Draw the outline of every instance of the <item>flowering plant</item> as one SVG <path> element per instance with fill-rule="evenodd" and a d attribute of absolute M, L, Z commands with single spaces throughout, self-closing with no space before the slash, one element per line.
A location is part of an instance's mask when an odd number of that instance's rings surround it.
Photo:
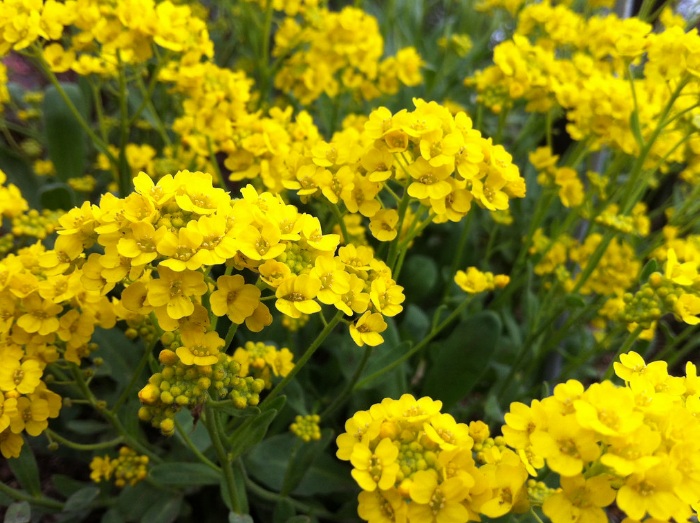
<path fill-rule="evenodd" d="M 700 35 L 690 25 L 691 16 L 645 0 L 636 16 L 619 17 L 608 0 L 583 3 L 486 0 L 464 3 L 398 0 L 337 6 L 317 0 L 251 0 L 206 4 L 161 0 L 6 0 L 0 7 L 0 218 L 0 473 L 0 505 L 7 521 L 190 521 L 324 521 L 452 523 L 498 518 L 575 522 L 689 520 L 700 506 L 700 391 L 694 359 L 700 312 L 698 193 Z"/>

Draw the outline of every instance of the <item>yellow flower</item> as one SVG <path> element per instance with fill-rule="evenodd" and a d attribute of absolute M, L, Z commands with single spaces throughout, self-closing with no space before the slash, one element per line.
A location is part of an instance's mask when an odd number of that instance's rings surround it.
<path fill-rule="evenodd" d="M 409 518 L 413 521 L 439 523 L 450 523 L 465 522 L 469 520 L 469 511 L 461 502 L 470 494 L 467 488 L 458 477 L 450 478 L 438 484 L 438 476 L 434 470 L 418 471 L 413 475 L 413 480 L 410 490 L 411 503 L 408 508 L 409 512 Z"/>
<path fill-rule="evenodd" d="M 222 276 L 217 279 L 217 289 L 211 294 L 210 299 L 211 311 L 217 316 L 227 315 L 232 322 L 238 324 L 242 324 L 246 318 L 252 315 L 260 302 L 261 291 L 255 286 L 250 284 L 246 284 L 243 277 L 239 275 L 232 276 Z"/>
<path fill-rule="evenodd" d="M 35 395 L 28 396 L 22 396 L 17 399 L 17 415 L 11 419 L 10 428 L 13 433 L 18 434 L 25 430 L 30 436 L 37 436 L 43 432 L 48 426 L 48 418 L 50 414 L 48 401 Z"/>
<path fill-rule="evenodd" d="M 59 322 L 57 315 L 64 309 L 59 305 L 47 300 L 42 300 L 38 294 L 34 293 L 26 297 L 22 304 L 27 312 L 18 318 L 17 324 L 29 333 L 37 333 L 40 335 L 46 335 L 57 331 L 59 327 Z"/>
<path fill-rule="evenodd" d="M 358 495 L 358 515 L 363 519 L 371 523 L 405 523 L 407 520 L 407 505 L 402 496 L 396 490 L 391 490 L 383 491 L 376 488 L 373 492 L 363 491 Z"/>
<path fill-rule="evenodd" d="M 562 489 L 547 498 L 542 507 L 544 513 L 555 523 L 575 523 L 579 521 L 583 523 L 607 523 L 608 519 L 606 513 L 602 508 L 611 504 L 615 498 L 616 492 L 610 487 L 610 478 L 604 475 L 594 476 L 588 479 L 580 475 L 570 477 L 561 477 L 561 484 Z"/>
<path fill-rule="evenodd" d="M 199 330 L 191 329 L 181 331 L 181 336 L 183 345 L 176 349 L 176 353 L 182 363 L 188 365 L 206 366 L 215 364 L 218 360 L 220 349 L 224 344 L 224 342 L 215 331 L 205 333 Z"/>
<path fill-rule="evenodd" d="M 569 416 L 551 415 L 548 420 L 547 431 L 537 430 L 530 435 L 530 440 L 532 444 L 532 451 L 536 454 L 545 458 L 549 468 L 563 476 L 569 477 L 580 474 L 584 466 L 596 460 L 600 454 L 600 449 L 596 443 L 595 432 L 588 430 L 584 430 L 574 422 L 575 417 Z"/>
<path fill-rule="evenodd" d="M 8 392 L 16 390 L 21 394 L 32 394 L 39 384 L 43 373 L 43 367 L 39 361 L 32 359 L 27 359 L 21 363 L 16 359 L 9 359 L 3 358 L 0 368 L 0 390 Z"/>
<path fill-rule="evenodd" d="M 366 311 L 355 323 L 350 325 L 349 332 L 354 342 L 361 347 L 366 344 L 370 346 L 376 346 L 382 344 L 384 340 L 380 333 L 387 329 L 387 325 L 380 313 L 373 313 Z"/>
<path fill-rule="evenodd" d="M 277 299 L 275 303 L 276 308 L 281 312 L 293 318 L 299 318 L 303 314 L 311 314 L 321 311 L 321 306 L 314 299 L 317 295 L 321 286 L 321 281 L 316 277 L 305 274 L 291 277 L 283 281 L 276 291 L 276 295 Z"/>
<path fill-rule="evenodd" d="M 200 272 L 185 270 L 181 272 L 177 272 L 167 267 L 159 266 L 158 271 L 161 278 L 149 281 L 148 286 L 147 297 L 150 304 L 157 308 L 164 308 L 169 317 L 176 320 L 191 315 L 194 311 L 194 305 L 190 297 L 203 295 L 207 290 L 207 286 L 204 280 L 204 275 Z"/>
<path fill-rule="evenodd" d="M 688 505 L 684 503 L 674 494 L 674 490 L 680 483 L 681 475 L 678 471 L 669 467 L 667 463 L 660 464 L 642 473 L 636 473 L 627 477 L 624 484 L 619 490 L 617 496 L 617 506 L 632 518 L 641 521 L 648 513 L 652 518 L 667 521 L 673 518 L 677 521 L 686 521 L 691 513 Z"/>
<path fill-rule="evenodd" d="M 395 209 L 379 210 L 370 220 L 370 224 L 369 226 L 373 236 L 380 241 L 392 241 L 397 236 L 398 232 L 396 228 L 398 223 L 399 217 L 398 213 Z"/>
<path fill-rule="evenodd" d="M 351 473 L 352 476 L 363 490 L 370 492 L 374 491 L 377 487 L 382 490 L 387 490 L 394 485 L 400 465 L 396 462 L 399 452 L 398 447 L 388 438 L 383 438 L 377 446 L 374 451 L 359 442 L 354 446 L 350 460 L 354 468 Z"/>

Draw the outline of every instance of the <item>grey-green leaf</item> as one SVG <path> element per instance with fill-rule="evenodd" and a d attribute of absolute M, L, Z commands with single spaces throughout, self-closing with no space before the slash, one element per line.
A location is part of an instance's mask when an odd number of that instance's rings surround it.
<path fill-rule="evenodd" d="M 494 354 L 501 333 L 501 321 L 495 313 L 487 311 L 478 314 L 459 324 L 443 343 L 431 345 L 434 354 L 433 361 L 427 373 L 423 393 L 433 398 L 443 400 L 444 407 L 448 409 L 468 394 L 474 387 L 485 373 Z"/>

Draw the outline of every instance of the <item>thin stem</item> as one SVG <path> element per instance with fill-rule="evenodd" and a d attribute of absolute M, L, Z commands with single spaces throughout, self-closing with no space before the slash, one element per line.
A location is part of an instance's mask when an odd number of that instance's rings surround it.
<path fill-rule="evenodd" d="M 352 393 L 354 385 L 356 384 L 365 368 L 373 351 L 373 347 L 369 346 L 366 346 L 361 360 L 351 378 L 346 384 L 344 388 L 326 408 L 320 415 L 321 419 L 323 419 L 335 411 L 339 406 L 343 404 Z"/>
<path fill-rule="evenodd" d="M 620 347 L 611 361 L 604 375 L 603 379 L 608 380 L 612 377 L 614 370 L 614 362 L 619 359 L 620 355 L 630 349 L 644 329 L 642 326 L 637 326 L 634 331 L 630 332 L 624 343 Z"/>
<path fill-rule="evenodd" d="M 342 234 L 342 243 L 346 244 L 350 241 L 350 237 L 348 233 L 347 228 L 339 208 L 337 204 L 329 202 L 332 211 L 335 217 Z"/>
<path fill-rule="evenodd" d="M 116 413 L 119 409 L 129 397 L 133 390 L 133 388 L 136 383 L 141 377 L 155 346 L 158 340 L 158 336 L 154 336 L 154 340 L 145 350 L 137 367 L 133 373 L 129 382 L 116 401 L 112 408 L 110 409 L 112 413 Z"/>
<path fill-rule="evenodd" d="M 216 410 L 205 404 L 204 420 L 215 450 L 223 472 L 225 486 L 228 492 L 233 512 L 240 514 L 242 511 L 242 504 L 236 488 L 236 480 L 233 473 L 232 462 L 222 442 L 221 435 L 224 434 L 221 421 Z"/>
<path fill-rule="evenodd" d="M 355 384 L 352 390 L 358 390 L 370 383 L 384 374 L 392 370 L 421 350 L 446 327 L 459 316 L 471 301 L 471 296 L 469 296 L 444 320 L 436 327 L 422 340 L 418 344 L 411 348 L 402 356 L 393 362 Z"/>
<path fill-rule="evenodd" d="M 208 466 L 213 470 L 217 472 L 221 473 L 221 468 L 219 467 L 205 456 L 196 446 L 184 429 L 179 421 L 175 418 L 175 427 L 178 434 L 182 439 L 185 444 L 201 462 Z"/>
<path fill-rule="evenodd" d="M 263 411 L 265 406 L 281 393 L 288 384 L 308 361 L 330 333 L 340 321 L 344 314 L 342 311 L 338 311 L 335 315 L 325 326 L 321 332 L 311 344 L 303 355 L 296 362 L 291 370 L 283 380 L 279 382 L 260 405 L 260 407 Z"/>
<path fill-rule="evenodd" d="M 63 510 L 64 504 L 56 500 L 43 496 L 32 496 L 21 491 L 13 488 L 7 485 L 3 482 L 0 482 L 0 492 L 17 501 L 26 501 L 32 504 L 39 505 L 46 508 L 55 509 L 60 511 Z"/>
<path fill-rule="evenodd" d="M 75 450 L 88 451 L 98 450 L 112 448 L 124 441 L 124 437 L 120 436 L 108 441 L 97 443 L 87 444 L 79 443 L 69 440 L 50 429 L 46 429 L 45 433 L 46 433 L 48 439 L 59 443 Z"/>

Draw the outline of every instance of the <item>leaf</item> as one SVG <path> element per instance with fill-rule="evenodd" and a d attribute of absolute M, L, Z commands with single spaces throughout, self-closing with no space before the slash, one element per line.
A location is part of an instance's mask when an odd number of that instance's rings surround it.
<path fill-rule="evenodd" d="M 501 333 L 501 322 L 495 313 L 488 311 L 475 315 L 458 325 L 445 341 L 439 344 L 433 344 L 433 362 L 428 371 L 423 389 L 423 393 L 433 398 L 442 400 L 447 410 L 468 394 L 487 370 L 496 348 Z"/>
<path fill-rule="evenodd" d="M 162 485 L 179 486 L 184 487 L 198 485 L 212 485 L 219 484 L 222 480 L 221 475 L 210 467 L 202 463 L 176 462 L 158 464 L 151 468 L 150 477 L 156 482 Z"/>
<path fill-rule="evenodd" d="M 435 289 L 437 285 L 439 277 L 439 271 L 436 263 L 432 258 L 418 253 L 407 258 L 400 275 L 400 282 L 404 289 L 404 294 L 411 297 L 411 300 L 417 303 L 425 300 Z"/>
<path fill-rule="evenodd" d="M 228 521 L 230 523 L 254 523 L 254 521 L 250 515 L 237 514 L 230 511 Z"/>
<path fill-rule="evenodd" d="M 565 302 L 568 307 L 573 309 L 582 308 L 586 306 L 586 302 L 580 295 L 576 294 L 567 294 L 566 299 L 565 297 Z"/>
<path fill-rule="evenodd" d="M 162 497 L 156 500 L 152 506 L 148 509 L 141 519 L 141 523 L 171 523 L 175 521 L 180 513 L 181 505 L 182 505 L 183 497 L 178 495 L 173 497 Z"/>
<path fill-rule="evenodd" d="M 69 210 L 76 206 L 76 198 L 75 193 L 71 187 L 64 183 L 60 182 L 48 184 L 41 188 L 40 193 L 40 201 L 43 208 L 51 210 Z"/>
<path fill-rule="evenodd" d="M 260 415 L 262 411 L 257 407 L 247 407 L 243 409 L 235 407 L 232 400 L 230 401 L 221 401 L 209 404 L 211 408 L 234 417 L 248 417 Z"/>
<path fill-rule="evenodd" d="M 99 494 L 100 490 L 94 486 L 87 486 L 77 491 L 66 500 L 63 510 L 65 512 L 82 510 L 89 507 Z"/>
<path fill-rule="evenodd" d="M 55 86 L 49 86 L 46 90 L 42 106 L 42 111 L 47 142 L 48 154 L 56 169 L 57 177 L 64 182 L 71 178 L 82 176 L 85 172 L 86 160 L 86 147 L 85 132 L 77 119 Z M 60 86 L 85 121 L 87 113 L 87 104 L 80 89 L 76 84 L 62 82 Z"/>
<path fill-rule="evenodd" d="M 103 358 L 104 362 L 103 366 L 109 370 L 109 376 L 119 384 L 124 386 L 130 381 L 133 371 L 136 367 L 144 349 L 131 342 L 120 329 L 111 329 L 107 330 L 96 327 L 92 340 L 98 344 L 98 348 L 94 354 L 94 356 Z"/>
<path fill-rule="evenodd" d="M 7 462 L 15 477 L 22 487 L 31 494 L 36 495 L 41 494 L 41 490 L 39 473 L 37 463 L 31 448 L 25 441 L 20 454 L 16 459 L 9 459 Z"/>
<path fill-rule="evenodd" d="M 290 499 L 285 497 L 278 500 L 278 501 L 275 505 L 273 515 L 273 523 L 285 523 L 296 515 L 296 511 Z"/>
<path fill-rule="evenodd" d="M 141 482 L 133 486 L 126 486 L 119 494 L 115 507 L 122 516 L 121 521 L 131 521 L 138 520 L 150 509 L 153 504 L 154 500 L 162 496 L 162 490 L 146 482 Z"/>
<path fill-rule="evenodd" d="M 413 304 L 409 304 L 405 309 L 401 317 L 401 325 L 399 329 L 403 339 L 409 339 L 416 343 L 420 342 L 427 334 L 430 327 L 430 319 L 420 306 Z"/>
<path fill-rule="evenodd" d="M 4 523 L 29 523 L 31 519 L 31 509 L 30 504 L 26 501 L 12 503 L 7 509 L 4 519 Z"/>
<path fill-rule="evenodd" d="M 242 425 L 234 434 L 230 441 L 229 450 L 232 459 L 234 459 L 259 443 L 264 438 L 271 423 L 276 416 L 278 411 L 275 409 L 269 409 L 254 418 L 248 418 L 252 421 L 246 425 Z"/>
<path fill-rule="evenodd" d="M 270 437 L 258 445 L 247 454 L 244 459 L 249 474 L 273 491 L 280 492 L 282 488 L 285 473 L 287 469 L 292 451 L 298 440 L 290 432 Z M 345 467 L 335 459 L 321 453 L 314 461 L 292 494 L 304 496 L 314 496 L 327 493 L 352 491 L 354 483 Z"/>
<path fill-rule="evenodd" d="M 287 520 L 286 523 L 311 523 L 312 519 L 308 516 L 302 515 L 299 515 L 292 517 Z"/>
<path fill-rule="evenodd" d="M 287 495 L 297 487 L 312 464 L 317 458 L 328 446 L 333 436 L 333 431 L 329 429 L 324 429 L 320 440 L 302 444 L 293 456 L 288 465 L 280 493 L 283 495 Z"/>
<path fill-rule="evenodd" d="M 55 474 L 51 476 L 51 483 L 55 490 L 64 497 L 68 498 L 76 492 L 89 485 L 89 484 L 75 479 L 69 476 L 61 474 Z"/>
<path fill-rule="evenodd" d="M 646 282 L 653 273 L 658 272 L 659 268 L 658 264 L 656 260 L 652 258 L 646 263 L 641 272 L 640 277 L 640 282 Z"/>

